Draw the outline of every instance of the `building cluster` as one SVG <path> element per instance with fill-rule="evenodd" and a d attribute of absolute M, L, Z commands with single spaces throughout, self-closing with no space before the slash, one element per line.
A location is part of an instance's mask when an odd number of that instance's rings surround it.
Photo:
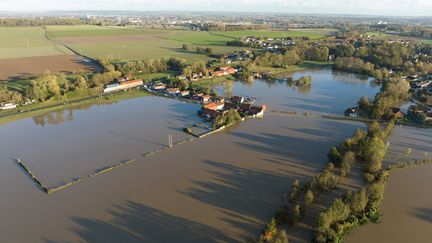
<path fill-rule="evenodd" d="M 248 61 L 252 59 L 253 57 L 253 55 L 251 51 L 249 50 L 242 50 L 240 51 L 235 51 L 231 53 L 225 58 L 224 59 L 225 64 L 230 64 L 235 62 L 244 61 Z"/>
<path fill-rule="evenodd" d="M 432 73 L 431 73 L 426 76 L 413 75 L 407 76 L 402 77 L 402 78 L 410 83 L 411 91 L 416 92 L 422 92 L 432 95 Z"/>
<path fill-rule="evenodd" d="M 417 105 L 411 105 L 408 109 L 408 115 L 415 120 L 422 122 L 427 121 L 425 122 L 432 121 L 432 110 L 423 106 Z"/>
<path fill-rule="evenodd" d="M 357 118 L 361 117 L 361 110 L 359 106 L 355 106 L 357 107 L 352 107 L 345 110 L 345 116 L 355 118 Z M 400 119 L 404 117 L 405 115 L 400 108 L 394 107 L 393 106 L 390 110 L 393 118 Z"/>
<path fill-rule="evenodd" d="M 258 116 L 258 117 L 262 116 L 266 108 L 265 105 L 258 106 L 254 105 L 254 99 L 250 98 L 246 99 L 240 96 L 234 96 L 230 98 L 215 97 L 211 97 L 207 102 L 202 102 L 202 107 L 200 111 L 198 111 L 198 115 L 207 120 L 213 120 L 220 116 L 224 115 L 224 114 L 233 109 L 238 111 L 241 116 L 245 117 L 254 116 Z"/>
<path fill-rule="evenodd" d="M 117 80 L 117 82 L 106 85 L 104 91 L 102 92 L 107 93 L 112 93 L 130 89 L 133 88 L 143 86 L 144 82 L 141 80 L 130 80 L 127 78 L 121 78 Z"/>
<path fill-rule="evenodd" d="M 214 78 L 227 76 L 232 75 L 238 72 L 238 69 L 236 69 L 230 66 L 224 66 L 216 68 L 214 71 L 210 71 L 207 76 L 205 75 L 201 72 L 196 72 L 192 73 L 190 77 L 189 77 L 185 75 L 181 75 L 176 78 L 178 78 L 182 80 L 187 80 L 193 82 L 198 81 L 204 79 Z"/>
<path fill-rule="evenodd" d="M 259 48 L 263 48 L 269 51 L 277 51 L 281 49 L 282 47 L 286 47 L 295 45 L 296 43 L 295 41 L 290 39 L 291 38 L 261 38 L 250 36 L 244 40 L 244 44 L 248 46 Z"/>
<path fill-rule="evenodd" d="M 243 116 L 262 116 L 266 108 L 265 105 L 259 106 L 252 105 L 256 99 L 250 98 L 246 98 L 238 96 L 234 96 L 230 98 L 209 95 L 202 93 L 194 93 L 188 90 L 181 90 L 178 88 L 169 88 L 167 83 L 160 81 L 155 81 L 144 84 L 144 89 L 155 94 L 168 97 L 186 99 L 201 103 L 203 107 L 198 111 L 198 115 L 206 120 L 214 120 L 219 116 L 223 115 L 231 109 L 235 109 Z"/>

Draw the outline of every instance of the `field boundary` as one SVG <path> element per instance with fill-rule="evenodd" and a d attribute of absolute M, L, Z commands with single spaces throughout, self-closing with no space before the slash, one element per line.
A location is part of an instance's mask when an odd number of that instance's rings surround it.
<path fill-rule="evenodd" d="M 83 54 L 76 50 L 71 47 L 70 46 L 63 43 L 50 38 L 48 34 L 48 30 L 46 26 L 43 27 L 43 28 L 45 32 L 45 34 L 44 34 L 46 39 L 51 42 L 55 45 L 57 46 L 58 45 L 64 46 L 66 48 L 74 54 L 82 58 L 84 58 L 88 59 L 93 62 L 97 64 L 100 66 L 98 61 L 88 56 Z"/>

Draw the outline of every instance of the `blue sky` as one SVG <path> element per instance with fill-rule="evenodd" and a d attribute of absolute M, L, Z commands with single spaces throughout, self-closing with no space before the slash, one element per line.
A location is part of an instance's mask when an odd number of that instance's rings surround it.
<path fill-rule="evenodd" d="M 147 11 L 170 10 L 174 11 L 179 10 L 208 11 L 230 11 L 271 12 L 300 13 L 352 14 L 391 15 L 418 16 L 432 16 L 432 0 L 0 0 L 0 10 L 27 11 L 66 10 L 132 10 Z"/>

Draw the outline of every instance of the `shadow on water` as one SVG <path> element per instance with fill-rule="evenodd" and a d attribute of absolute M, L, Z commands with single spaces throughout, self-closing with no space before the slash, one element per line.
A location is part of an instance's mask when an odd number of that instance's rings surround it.
<path fill-rule="evenodd" d="M 432 224 L 432 208 L 416 208 L 411 211 L 411 214 L 422 220 L 423 220 Z"/>
<path fill-rule="evenodd" d="M 203 242 L 234 242 L 234 240 L 224 235 L 222 231 L 194 221 L 168 214 L 158 209 L 147 206 L 143 204 L 131 201 L 127 201 L 124 205 L 117 205 L 114 209 L 107 211 L 113 219 L 108 221 L 78 217 L 70 218 L 79 226 L 73 230 L 84 242 L 103 242 L 107 243 L 112 242 Z M 44 239 L 45 242 L 55 242 L 49 239 Z"/>
<path fill-rule="evenodd" d="M 239 167 L 229 163 L 207 160 L 202 162 L 211 167 L 208 171 L 210 173 L 209 180 L 191 180 L 194 186 L 184 191 L 178 191 L 197 200 L 216 207 L 220 209 L 226 216 L 223 220 L 229 223 L 233 229 L 241 229 L 250 236 L 257 235 L 262 227 L 261 222 L 271 216 L 271 211 L 279 205 L 281 201 L 281 193 L 289 188 L 293 179 L 284 173 L 265 171 Z M 277 189 L 279 192 L 275 193 L 275 186 Z"/>

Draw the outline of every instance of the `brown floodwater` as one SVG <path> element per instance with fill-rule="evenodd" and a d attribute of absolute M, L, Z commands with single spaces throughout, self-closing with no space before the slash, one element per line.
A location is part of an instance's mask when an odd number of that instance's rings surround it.
<path fill-rule="evenodd" d="M 149 158 L 127 155 L 136 159 L 136 163 L 86 181 L 49 196 L 42 193 L 20 169 L 7 158 L 2 158 L 0 174 L 0 187 L 1 199 L 0 206 L 1 224 L 0 233 L 2 242 L 241 242 L 252 236 L 256 236 L 263 227 L 262 223 L 269 218 L 280 203 L 280 196 L 289 189 L 292 181 L 311 176 L 318 172 L 326 162 L 326 153 L 330 147 L 353 133 L 355 129 L 364 126 L 357 123 L 324 120 L 316 118 L 268 116 L 261 120 L 250 120 L 229 131 L 180 145 Z M 38 169 L 38 164 L 32 164 L 35 174 L 48 170 L 55 174 L 65 166 L 61 160 L 55 170 L 46 165 Z M 116 149 L 108 146 L 103 152 L 116 157 Z M 53 181 L 54 177 L 46 178 L 48 173 L 44 173 L 44 179 Z M 32 147 L 38 147 L 40 143 L 35 143 Z"/>
<path fill-rule="evenodd" d="M 375 242 L 393 242 L 397 243 L 414 242 L 430 242 L 432 238 L 432 165 L 426 165 L 417 167 L 398 170 L 392 173 L 386 188 L 381 210 L 382 214 L 382 222 L 379 224 L 370 224 L 359 228 L 346 238 L 346 242 L 350 243 Z M 400 162 L 413 159 L 432 159 L 432 129 L 420 129 L 409 127 L 395 127 L 391 137 L 389 151 L 385 163 L 387 165 L 391 163 Z M 406 155 L 407 148 L 411 148 L 412 152 Z"/>
<path fill-rule="evenodd" d="M 242 242 L 259 234 L 263 227 L 262 223 L 268 220 L 279 205 L 281 195 L 288 191 L 294 179 L 305 179 L 316 174 L 327 162 L 326 155 L 329 148 L 352 135 L 355 129 L 365 127 L 360 123 L 326 120 L 316 117 L 285 117 L 266 114 L 263 120 L 253 119 L 231 128 L 227 131 L 180 145 L 149 157 L 143 157 L 144 153 L 167 147 L 167 135 L 173 135 L 174 142 L 192 138 L 181 129 L 201 121 L 196 115 L 199 105 L 158 97 L 142 97 L 111 104 L 70 108 L 49 113 L 0 126 L 0 242 Z M 272 84 L 271 88 L 261 88 L 261 80 L 252 84 L 264 93 L 257 102 L 267 104 L 271 107 L 280 107 L 284 104 L 303 111 L 338 112 L 348 103 L 355 103 L 361 95 L 373 95 L 378 89 L 370 86 L 369 80 L 357 79 L 353 76 L 337 79 L 331 70 L 311 71 L 314 77 L 312 89 L 307 94 L 290 88 L 282 91 Z M 98 169 L 129 159 L 136 159 L 135 163 L 93 178 L 51 195 L 43 194 L 14 162 L 12 158 L 21 158 L 36 176 L 49 186 L 54 186 L 91 173 Z M 405 133 L 410 138 L 409 143 L 425 140 L 418 146 L 430 147 L 421 130 Z M 313 87 L 333 89 L 338 84 L 344 86 L 344 92 L 331 92 L 321 97 Z M 289 98 L 299 92 L 303 97 Z M 320 76 L 327 85 L 320 86 Z M 355 93 L 351 97 L 345 93 L 350 90 Z M 364 89 L 364 94 L 357 93 L 356 89 Z M 305 238 L 310 237 L 310 230 L 305 233 Z M 332 102 L 325 102 L 331 96 Z"/>

